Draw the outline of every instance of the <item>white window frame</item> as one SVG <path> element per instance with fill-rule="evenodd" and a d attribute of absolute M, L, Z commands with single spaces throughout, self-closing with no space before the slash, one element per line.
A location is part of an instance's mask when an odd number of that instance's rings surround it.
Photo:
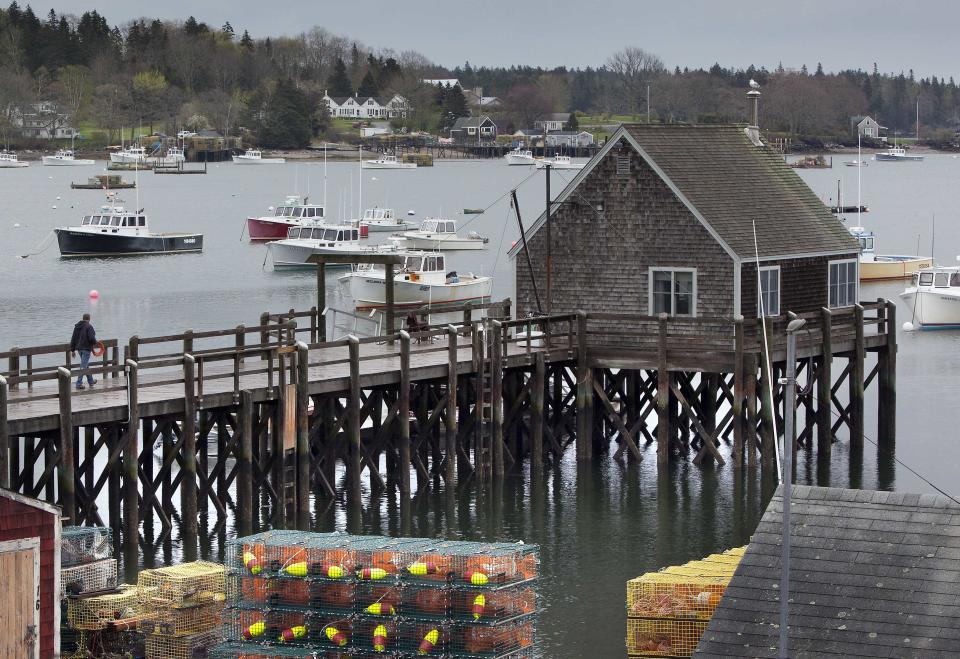
<path fill-rule="evenodd" d="M 475 135 L 476 133 L 476 127 L 468 126 L 467 131 L 469 135 Z"/>
<path fill-rule="evenodd" d="M 857 304 L 859 299 L 859 259 L 855 258 L 851 259 L 840 259 L 828 261 L 827 298 L 828 304 L 828 308 L 833 309 L 839 309 L 851 307 Z M 849 264 L 854 263 L 854 287 L 853 300 L 850 300 L 848 304 L 832 304 L 830 299 L 832 266 L 840 264 Z"/>
<path fill-rule="evenodd" d="M 692 303 L 691 314 L 687 315 L 668 314 L 672 317 L 689 318 L 696 318 L 698 314 L 698 299 L 697 268 L 685 267 L 663 266 L 650 266 L 648 270 L 647 289 L 648 287 L 648 315 L 656 315 L 654 309 L 654 272 L 687 273 L 692 273 Z M 674 301 L 675 289 L 673 278 L 671 278 L 671 308 L 675 307 Z"/>
<path fill-rule="evenodd" d="M 780 315 L 782 287 L 781 268 L 778 264 L 774 266 L 763 266 L 759 268 L 758 273 L 774 271 L 777 273 L 777 284 L 776 309 L 763 309 L 766 317 L 776 317 Z M 762 294 L 762 276 L 758 276 L 757 318 L 762 317 L 762 308 L 761 304 Z"/>

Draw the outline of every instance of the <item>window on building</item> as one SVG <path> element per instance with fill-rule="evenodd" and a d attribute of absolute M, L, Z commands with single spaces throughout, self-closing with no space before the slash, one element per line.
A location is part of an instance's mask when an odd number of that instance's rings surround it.
<path fill-rule="evenodd" d="M 769 266 L 759 268 L 759 273 L 760 289 L 758 299 L 758 317 L 767 316 L 776 316 L 780 315 L 780 270 L 779 266 Z"/>
<path fill-rule="evenodd" d="M 630 160 L 629 156 L 617 156 L 616 161 L 616 175 L 621 176 L 628 175 L 630 171 Z"/>
<path fill-rule="evenodd" d="M 857 303 L 857 287 L 858 283 L 857 260 L 846 260 L 842 261 L 830 261 L 829 266 L 829 308 L 837 308 L 851 306 Z"/>
<path fill-rule="evenodd" d="M 665 313 L 669 315 L 680 316 L 696 316 L 696 270 L 687 268 L 679 269 L 668 269 L 650 268 L 650 297 L 649 306 L 651 314 Z"/>

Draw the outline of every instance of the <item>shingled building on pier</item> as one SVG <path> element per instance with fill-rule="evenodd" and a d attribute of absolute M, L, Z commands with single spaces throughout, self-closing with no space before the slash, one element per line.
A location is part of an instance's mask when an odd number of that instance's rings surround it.
<path fill-rule="evenodd" d="M 858 243 L 776 151 L 763 144 L 756 129 L 737 126 L 653 125 L 621 125 L 594 158 L 568 183 L 552 205 L 551 229 L 552 275 L 552 312 L 617 312 L 702 317 L 758 317 L 757 266 L 758 259 L 766 315 L 818 312 L 822 307 L 841 308 L 854 305 L 858 298 Z M 544 213 L 525 233 L 541 298 L 545 298 L 547 242 Z M 517 310 L 521 313 L 538 311 L 529 269 L 523 256 L 515 261 Z M 552 173 L 554 185 L 562 184 L 566 171 Z M 510 251 L 515 258 L 524 247 L 520 241 Z"/>

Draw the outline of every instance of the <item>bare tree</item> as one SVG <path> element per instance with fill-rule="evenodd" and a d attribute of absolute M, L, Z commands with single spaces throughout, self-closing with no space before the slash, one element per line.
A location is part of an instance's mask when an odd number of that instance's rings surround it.
<path fill-rule="evenodd" d="M 622 109 L 627 112 L 636 112 L 644 104 L 640 101 L 645 95 L 645 87 L 651 80 L 665 71 L 665 67 L 661 58 L 639 47 L 627 47 L 611 56 L 607 61 L 606 68 L 618 78 L 623 92 Z"/>
<path fill-rule="evenodd" d="M 82 65 L 69 65 L 60 70 L 54 87 L 57 97 L 61 104 L 68 108 L 75 122 L 79 112 L 90 92 L 92 83 L 89 69 Z"/>

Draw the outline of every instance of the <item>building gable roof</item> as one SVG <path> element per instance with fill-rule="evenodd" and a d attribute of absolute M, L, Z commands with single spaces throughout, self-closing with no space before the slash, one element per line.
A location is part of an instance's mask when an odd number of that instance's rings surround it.
<path fill-rule="evenodd" d="M 461 117 L 457 119 L 451 130 L 460 130 L 467 127 L 477 127 L 484 124 L 489 123 L 496 126 L 492 119 L 486 115 L 479 117 L 474 116 L 468 117 Z"/>
<path fill-rule="evenodd" d="M 848 254 L 860 251 L 857 242 L 803 181 L 784 161 L 782 156 L 765 146 L 755 146 L 741 126 L 658 124 L 650 125 L 622 124 L 605 145 L 562 192 L 556 202 L 562 202 L 610 150 L 622 142 L 633 147 L 733 258 L 751 260 L 758 252 L 760 259 L 815 254 Z M 528 232 L 528 238 L 537 230 L 544 219 L 543 214 Z M 757 249 L 753 246 L 755 225 Z"/>
<path fill-rule="evenodd" d="M 945 496 L 794 486 L 791 510 L 792 532 L 791 563 L 790 656 L 796 659 L 819 657 L 915 657 L 946 656 L 957 649 L 960 613 L 957 589 L 960 575 L 960 506 Z M 693 657 L 777 657 L 782 516 L 782 500 L 778 493 L 769 505 Z"/>

